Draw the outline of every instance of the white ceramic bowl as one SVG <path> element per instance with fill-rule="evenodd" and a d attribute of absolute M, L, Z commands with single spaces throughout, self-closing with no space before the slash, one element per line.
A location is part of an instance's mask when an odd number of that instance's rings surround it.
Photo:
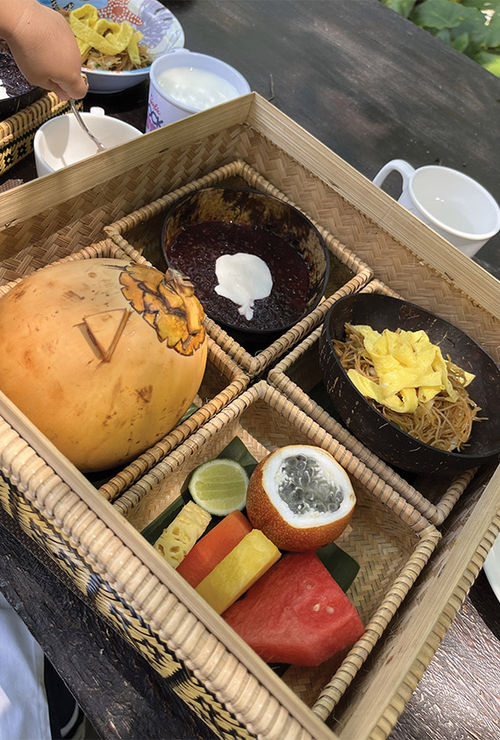
<path fill-rule="evenodd" d="M 101 17 L 117 22 L 127 21 L 144 35 L 142 42 L 149 47 L 149 52 L 153 60 L 175 48 L 184 47 L 184 31 L 178 20 L 164 5 L 156 0 L 122 0 L 111 5 L 107 0 L 94 0 L 90 3 L 96 7 Z M 87 76 L 89 84 L 89 91 L 97 93 L 110 93 L 119 92 L 140 83 L 148 78 L 151 67 L 123 72 L 92 70 L 84 67 L 83 70 Z M 86 0 L 73 0 L 71 9 L 76 9 L 86 4 Z M 43 4 L 49 7 L 53 7 L 51 0 L 38 0 Z"/>
<path fill-rule="evenodd" d="M 146 122 L 146 132 L 148 132 L 183 118 L 206 108 L 208 106 L 198 107 L 182 102 L 166 92 L 165 88 L 160 84 L 161 75 L 169 70 L 182 71 L 187 70 L 191 72 L 199 70 L 203 73 L 208 73 L 223 83 L 228 83 L 233 88 L 235 93 L 232 97 L 238 97 L 249 93 L 251 89 L 249 84 L 239 71 L 220 59 L 207 55 L 183 49 L 175 49 L 155 60 L 151 68 L 147 117 Z"/>
<path fill-rule="evenodd" d="M 47 120 L 36 132 L 33 144 L 36 168 L 39 177 L 56 171 L 82 160 L 97 154 L 96 146 L 80 127 L 72 113 Z M 106 147 L 110 148 L 125 143 L 142 135 L 141 131 L 127 123 L 115 118 L 105 115 L 102 108 L 92 108 L 90 113 L 80 113 L 88 127 Z"/>

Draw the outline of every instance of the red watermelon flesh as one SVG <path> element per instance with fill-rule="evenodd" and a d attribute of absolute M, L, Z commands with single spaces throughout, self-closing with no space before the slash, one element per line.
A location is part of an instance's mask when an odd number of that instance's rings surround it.
<path fill-rule="evenodd" d="M 350 647 L 364 633 L 364 627 L 355 608 L 314 552 L 287 554 L 250 588 L 246 595 L 224 612 L 223 617 L 234 630 L 247 642 L 264 661 L 306 666 L 316 666 Z"/>

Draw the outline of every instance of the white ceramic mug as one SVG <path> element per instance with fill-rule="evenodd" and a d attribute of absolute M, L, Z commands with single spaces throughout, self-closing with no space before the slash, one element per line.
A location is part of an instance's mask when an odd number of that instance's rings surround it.
<path fill-rule="evenodd" d="M 203 54 L 192 52 L 187 49 L 174 49 L 154 61 L 151 67 L 147 118 L 145 130 L 148 132 L 191 115 L 226 100 L 244 95 L 250 92 L 250 87 L 247 81 L 236 69 L 219 59 Z M 185 73 L 181 80 L 183 87 L 182 93 L 187 97 L 182 100 L 167 91 L 161 81 L 161 76 L 170 70 Z M 189 95 L 189 79 L 185 76 L 186 72 L 192 75 L 193 91 L 205 92 L 202 88 L 203 84 L 212 84 L 213 102 L 207 106 L 207 98 L 197 104 L 196 95 Z M 217 91 L 217 79 L 223 87 Z M 196 81 L 193 75 L 197 72 L 201 74 Z M 229 85 L 232 92 L 226 92 Z"/>
<path fill-rule="evenodd" d="M 490 193 L 475 180 L 461 172 L 450 168 L 437 165 L 430 165 L 414 169 L 406 160 L 395 159 L 386 164 L 373 179 L 374 184 L 380 187 L 392 170 L 400 173 L 403 181 L 402 193 L 398 202 L 467 255 L 471 257 L 492 237 L 500 230 L 500 208 Z"/>
<path fill-rule="evenodd" d="M 47 120 L 36 132 L 33 145 L 36 169 L 39 177 L 52 173 L 69 165 L 97 154 L 97 148 L 88 135 L 83 131 L 72 113 Z M 106 147 L 110 148 L 129 141 L 142 135 L 141 131 L 129 124 L 111 116 L 106 116 L 103 108 L 94 107 L 88 113 L 82 111 L 81 115 L 88 127 Z"/>

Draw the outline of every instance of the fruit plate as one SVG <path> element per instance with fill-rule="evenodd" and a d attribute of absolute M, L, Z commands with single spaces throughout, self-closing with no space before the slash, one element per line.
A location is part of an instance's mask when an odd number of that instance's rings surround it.
<path fill-rule="evenodd" d="M 319 345 L 322 328 L 318 327 L 269 371 L 268 382 L 277 388 L 369 466 L 374 471 L 413 505 L 424 516 L 436 526 L 441 525 L 470 483 L 477 471 L 477 467 L 458 474 L 451 474 L 439 477 L 396 470 L 378 457 L 345 428 L 341 422 L 324 385 L 319 360 Z M 360 292 L 401 297 L 379 280 L 372 280 Z"/>
<path fill-rule="evenodd" d="M 139 531 L 158 533 L 158 520 L 169 506 L 175 511 L 190 498 L 186 490 L 189 475 L 201 464 L 214 459 L 237 437 L 243 442 L 250 454 L 258 461 L 275 448 L 290 444 L 306 444 L 315 445 L 331 452 L 349 474 L 358 500 L 351 522 L 335 543 L 360 564 L 360 570 L 348 592 L 366 627 L 365 632 L 338 669 L 333 660 L 314 668 L 287 667 L 280 679 L 310 706 L 329 705 L 331 711 L 377 642 L 439 540 L 439 533 L 389 486 L 383 482 L 360 461 L 341 446 L 314 421 L 264 381 L 259 381 L 229 404 L 124 493 L 120 499 L 120 505 L 131 502 L 125 517 Z"/>

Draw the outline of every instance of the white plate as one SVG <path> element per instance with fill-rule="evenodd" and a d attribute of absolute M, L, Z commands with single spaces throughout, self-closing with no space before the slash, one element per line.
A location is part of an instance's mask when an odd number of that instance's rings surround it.
<path fill-rule="evenodd" d="M 500 603 L 500 535 L 499 535 L 492 547 L 484 563 L 483 569 L 490 584 L 497 598 Z"/>
<path fill-rule="evenodd" d="M 157 0 L 94 0 L 90 4 L 97 8 L 100 16 L 119 23 L 123 20 L 127 21 L 144 35 L 143 43 L 147 45 L 153 60 L 173 49 L 183 47 L 184 43 L 184 32 L 181 25 L 175 16 Z M 150 67 L 122 72 L 83 69 L 88 79 L 90 92 L 107 93 L 119 92 L 140 83 L 149 77 Z M 78 8 L 85 4 L 87 0 L 75 0 L 66 3 L 60 0 L 59 5 L 64 10 L 70 10 Z M 49 7 L 53 7 L 51 0 L 38 0 L 43 4 Z"/>

